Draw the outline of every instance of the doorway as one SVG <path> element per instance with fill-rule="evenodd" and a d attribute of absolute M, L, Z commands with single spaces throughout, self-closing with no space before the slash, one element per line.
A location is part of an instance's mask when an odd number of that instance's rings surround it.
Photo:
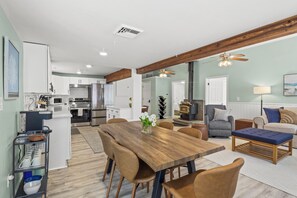
<path fill-rule="evenodd" d="M 179 105 L 183 100 L 184 102 L 185 96 L 185 81 L 176 81 L 172 82 L 172 117 L 176 114 L 174 113 L 179 111 Z M 179 115 L 178 113 L 177 115 Z"/>
<path fill-rule="evenodd" d="M 142 106 L 147 106 L 148 108 L 148 112 L 150 115 L 151 111 L 151 81 L 147 81 L 149 82 L 143 82 L 142 85 Z"/>
<path fill-rule="evenodd" d="M 226 105 L 227 103 L 227 78 L 226 76 L 223 76 L 219 77 L 214 77 L 206 78 L 205 91 L 205 104 L 211 104 Z"/>

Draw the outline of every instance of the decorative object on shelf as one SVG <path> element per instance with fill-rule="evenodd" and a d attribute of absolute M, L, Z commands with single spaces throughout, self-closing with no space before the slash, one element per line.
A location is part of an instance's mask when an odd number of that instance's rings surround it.
<path fill-rule="evenodd" d="M 7 99 L 15 99 L 19 97 L 19 52 L 16 48 L 14 44 L 7 38 L 9 37 L 4 37 L 4 98 Z"/>
<path fill-rule="evenodd" d="M 166 98 L 162 96 L 159 96 L 159 117 L 160 119 L 164 119 L 164 115 L 166 114 Z"/>
<path fill-rule="evenodd" d="M 283 95 L 286 96 L 297 96 L 297 74 L 286 74 L 288 75 L 284 75 L 283 80 Z"/>
<path fill-rule="evenodd" d="M 29 135 L 28 138 L 30 142 L 34 142 L 43 141 L 45 138 L 46 137 L 42 134 L 31 134 L 33 135 Z"/>
<path fill-rule="evenodd" d="M 142 131 L 140 132 L 147 134 L 151 134 L 152 132 L 152 127 L 156 126 L 156 115 L 154 114 L 149 115 L 146 111 L 145 113 L 142 113 L 140 117 L 140 120 L 142 124 Z"/>
<path fill-rule="evenodd" d="M 258 86 L 253 88 L 253 93 L 257 95 L 261 95 L 261 104 L 260 113 L 262 116 L 263 102 L 263 95 L 268 94 L 272 93 L 271 92 L 271 87 L 269 86 Z"/>
<path fill-rule="evenodd" d="M 129 100 L 129 107 L 132 108 L 132 97 L 130 97 Z"/>

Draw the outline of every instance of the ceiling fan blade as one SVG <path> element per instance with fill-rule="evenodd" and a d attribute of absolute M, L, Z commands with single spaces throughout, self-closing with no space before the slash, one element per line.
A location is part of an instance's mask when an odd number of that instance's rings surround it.
<path fill-rule="evenodd" d="M 242 54 L 234 54 L 229 57 L 244 57 L 246 55 Z"/>
<path fill-rule="evenodd" d="M 232 57 L 230 57 L 231 60 L 242 61 L 248 61 L 248 59 L 246 58 Z"/>

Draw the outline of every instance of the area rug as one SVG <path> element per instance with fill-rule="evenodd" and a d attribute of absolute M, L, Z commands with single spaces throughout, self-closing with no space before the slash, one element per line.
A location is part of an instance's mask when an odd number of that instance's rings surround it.
<path fill-rule="evenodd" d="M 79 129 L 78 131 L 77 127 L 72 127 L 71 130 L 71 135 L 80 134 Z"/>
<path fill-rule="evenodd" d="M 229 139 L 221 140 L 223 139 L 213 139 L 213 138 L 209 140 L 214 143 L 223 144 L 226 148 L 226 150 L 203 157 L 220 165 L 225 165 L 230 163 L 235 159 L 240 157 L 245 159 L 245 164 L 241 170 L 241 174 L 242 174 L 266 184 L 286 192 L 295 196 L 297 196 L 297 150 L 293 148 L 293 156 L 288 156 L 281 160 L 275 165 L 268 161 L 255 157 L 244 154 L 237 152 L 233 152 L 231 149 L 231 140 Z"/>
<path fill-rule="evenodd" d="M 79 132 L 80 132 L 87 142 L 94 152 L 94 153 L 98 153 L 103 152 L 103 148 L 102 144 L 101 139 L 98 133 L 98 128 L 96 127 L 92 127 L 89 126 L 85 127 L 78 127 Z"/>

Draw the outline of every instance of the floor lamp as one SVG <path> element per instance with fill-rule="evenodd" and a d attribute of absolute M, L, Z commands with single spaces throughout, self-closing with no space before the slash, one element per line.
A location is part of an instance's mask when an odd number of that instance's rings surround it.
<path fill-rule="evenodd" d="M 263 95 L 268 94 L 272 93 L 271 92 L 271 87 L 269 86 L 270 87 L 266 86 L 267 87 L 261 86 L 256 86 L 258 87 L 254 87 L 253 92 L 253 93 L 257 95 L 261 95 L 261 107 L 260 112 L 262 117 L 263 100 Z"/>

